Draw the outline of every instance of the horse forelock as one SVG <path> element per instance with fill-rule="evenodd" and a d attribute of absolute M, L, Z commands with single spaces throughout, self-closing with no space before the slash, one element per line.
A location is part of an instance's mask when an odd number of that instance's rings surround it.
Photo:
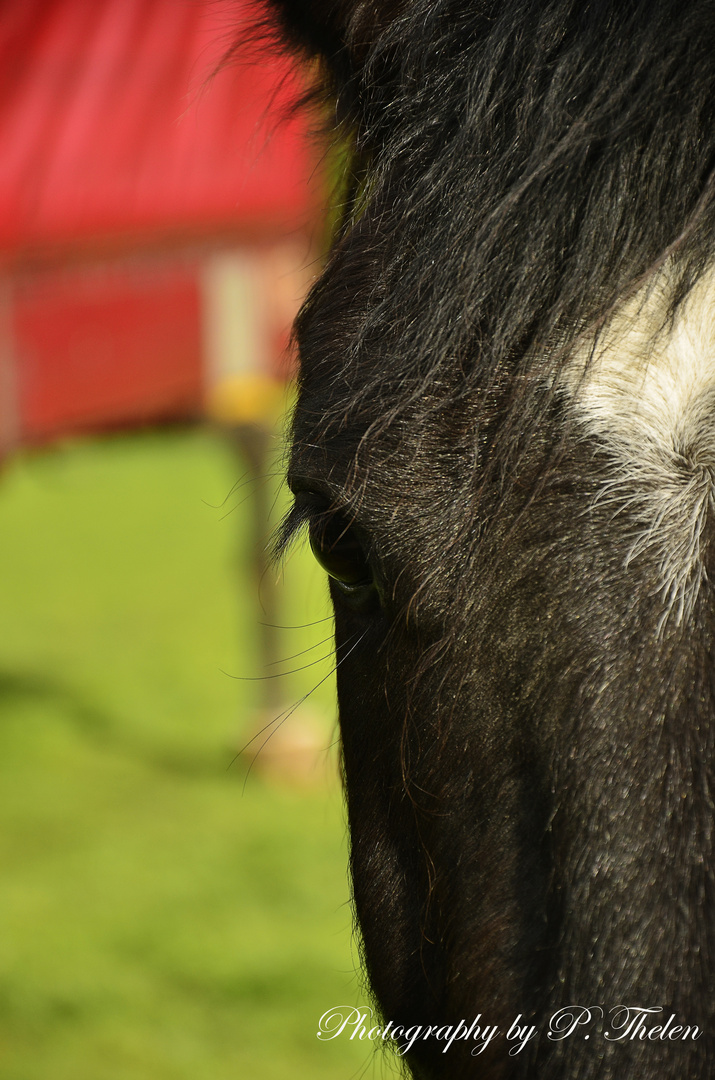
<path fill-rule="evenodd" d="M 405 399 L 450 378 L 455 393 L 482 387 L 497 372 L 540 375 L 555 364 L 585 330 L 602 325 L 623 297 L 670 255 L 674 268 L 672 298 L 676 304 L 706 263 L 712 240 L 713 74 L 709 47 L 715 16 L 710 5 L 654 4 L 473 4 L 419 1 L 377 34 L 357 84 L 351 81 L 353 153 L 347 167 L 361 191 L 350 203 L 332 262 L 308 311 L 331 289 L 346 289 L 338 304 L 351 310 L 349 326 L 337 342 L 341 358 L 359 358 L 366 401 L 377 390 L 379 406 L 392 404 L 380 390 L 382 376 Z"/>

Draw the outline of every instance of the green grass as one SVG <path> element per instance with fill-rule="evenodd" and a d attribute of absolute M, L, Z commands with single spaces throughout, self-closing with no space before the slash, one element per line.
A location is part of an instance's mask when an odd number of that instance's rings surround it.
<path fill-rule="evenodd" d="M 304 790 L 271 785 L 232 760 L 254 726 L 262 684 L 231 677 L 260 674 L 256 624 L 260 614 L 250 573 L 250 484 L 233 489 L 244 468 L 208 431 L 150 433 L 70 445 L 10 462 L 0 483 L 0 1074 L 4 1080 L 334 1080 L 383 1073 L 364 1044 L 316 1040 L 317 1019 L 330 1006 L 363 1002 L 351 935 L 342 804 L 337 782 Z M 311 623 L 327 616 L 325 584 L 307 554 L 299 553 L 288 563 L 284 623 Z M 331 670 L 329 661 L 285 678 L 285 701 L 295 701 Z M 330 631 L 330 622 L 283 633 L 286 658 L 322 640 Z M 327 745 L 333 736 L 334 690 L 329 677 L 314 694 Z"/>

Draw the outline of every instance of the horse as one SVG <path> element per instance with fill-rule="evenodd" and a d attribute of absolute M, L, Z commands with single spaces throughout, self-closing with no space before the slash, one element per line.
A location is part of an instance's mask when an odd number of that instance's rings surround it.
<path fill-rule="evenodd" d="M 327 262 L 295 324 L 300 370 L 288 479 L 295 500 L 279 534 L 281 551 L 304 529 L 329 581 L 334 608 L 339 715 L 354 902 L 367 977 L 384 1020 L 415 1079 L 704 1080 L 715 1075 L 712 1038 L 715 1027 L 714 753 L 715 749 L 715 3 L 705 0 L 272 0 L 282 46 L 310 59 L 346 161 L 341 217 Z"/>

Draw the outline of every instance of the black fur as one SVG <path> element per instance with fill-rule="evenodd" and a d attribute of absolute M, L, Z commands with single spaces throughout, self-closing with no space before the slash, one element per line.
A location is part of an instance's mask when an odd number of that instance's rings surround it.
<path fill-rule="evenodd" d="M 609 477 L 609 461 L 597 440 L 576 434 L 553 384 L 578 340 L 597 334 L 617 305 L 669 260 L 673 314 L 715 252 L 715 3 L 680 0 L 451 0 L 321 4 L 277 2 L 282 28 L 304 52 L 321 56 L 341 131 L 351 146 L 348 206 L 327 267 L 297 321 L 301 371 L 290 478 L 297 500 L 285 532 L 330 513 L 352 523 L 370 561 L 381 604 L 361 610 L 335 585 L 338 684 L 355 900 L 370 981 L 386 1018 L 402 1023 L 447 1023 L 481 1014 L 504 1029 L 519 1012 L 540 1028 L 541 1037 L 513 1058 L 501 1040 L 476 1059 L 463 1044 L 417 1043 L 408 1063 L 419 1078 L 524 1077 L 614 1080 L 704 1080 L 712 1075 L 715 1027 L 713 805 L 715 626 L 712 589 L 706 584 L 690 621 L 658 631 L 662 608 L 655 555 L 646 550 L 625 568 L 634 522 L 593 498 Z M 548 1040 L 548 1017 L 566 1005 L 657 1006 L 706 1032 L 698 1041 Z"/>

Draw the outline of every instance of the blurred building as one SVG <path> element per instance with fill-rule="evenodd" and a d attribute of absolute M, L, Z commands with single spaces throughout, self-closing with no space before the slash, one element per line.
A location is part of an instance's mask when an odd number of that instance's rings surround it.
<path fill-rule="evenodd" d="M 21 443 L 42 444 L 64 435 L 210 414 L 234 424 L 270 412 L 281 377 L 287 327 L 304 288 L 320 198 L 320 182 L 302 118 L 289 112 L 298 88 L 285 59 L 259 52 L 250 33 L 258 9 L 244 0 L 3 0 L 0 17 L 0 453 Z M 221 61 L 239 43 L 229 63 Z"/>

